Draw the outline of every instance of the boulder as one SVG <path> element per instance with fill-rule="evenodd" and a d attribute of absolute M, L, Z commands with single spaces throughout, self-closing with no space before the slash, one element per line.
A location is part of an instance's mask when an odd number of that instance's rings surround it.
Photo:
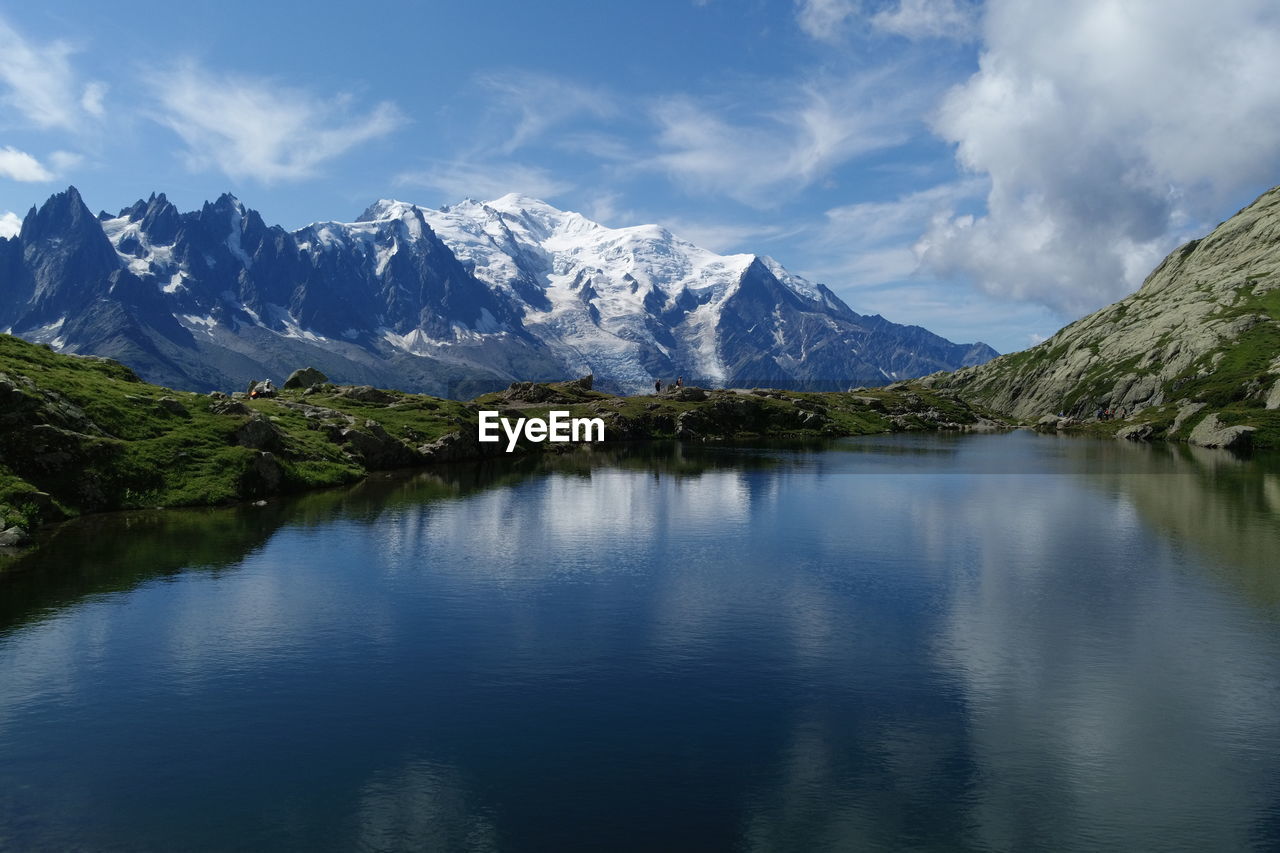
<path fill-rule="evenodd" d="M 316 368 L 312 367 L 306 367 L 292 372 L 281 387 L 285 389 L 305 389 L 328 382 L 328 377 Z"/>
<path fill-rule="evenodd" d="M 278 450 L 281 444 L 282 436 L 279 430 L 266 418 L 259 415 L 252 418 L 237 430 L 235 436 L 237 445 L 257 450 Z"/>
<path fill-rule="evenodd" d="M 1280 408 L 1280 378 L 1278 378 L 1273 385 L 1265 400 L 1265 408 L 1271 410 Z"/>
<path fill-rule="evenodd" d="M 1180 407 L 1176 416 L 1166 435 L 1171 438 L 1175 436 L 1186 422 L 1205 407 L 1206 403 L 1185 403 Z"/>
<path fill-rule="evenodd" d="M 1241 449 L 1246 448 L 1251 444 L 1252 434 L 1256 431 L 1255 427 L 1243 425 L 1228 426 L 1222 422 L 1217 413 L 1211 413 L 1204 418 L 1192 431 L 1188 440 L 1190 444 L 1202 447 L 1215 448 Z"/>
<path fill-rule="evenodd" d="M 680 387 L 673 387 L 668 390 L 663 392 L 662 397 L 668 399 L 679 401 L 700 402 L 708 399 L 708 394 L 704 389 L 694 386 L 684 386 Z"/>
<path fill-rule="evenodd" d="M 588 374 L 565 384 L 568 386 L 575 386 L 579 389 L 585 391 L 589 391 L 593 390 L 594 379 L 593 374 Z"/>
<path fill-rule="evenodd" d="M 30 537 L 26 529 L 16 525 L 0 531 L 0 547 L 20 547 L 24 545 L 29 541 Z"/>
<path fill-rule="evenodd" d="M 479 442 L 474 430 L 465 429 L 462 431 L 449 433 L 430 443 L 421 446 L 416 450 L 420 458 L 427 462 L 438 463 L 473 460 L 505 455 L 506 439 L 498 442 Z"/>
<path fill-rule="evenodd" d="M 1154 433 L 1154 427 L 1149 423 L 1144 423 L 1140 424 L 1135 424 L 1123 427 L 1117 431 L 1115 438 L 1134 441 L 1146 441 L 1150 440 Z"/>
<path fill-rule="evenodd" d="M 224 415 L 241 416 L 251 414 L 252 410 L 237 399 L 229 399 L 225 398 L 215 400 L 210 406 L 209 410 L 212 414 L 219 415 Z"/>
<path fill-rule="evenodd" d="M 422 460 L 417 452 L 385 432 L 382 426 L 373 420 L 367 420 L 361 429 L 350 427 L 339 431 L 339 440 L 348 447 L 350 452 L 360 457 L 367 468 L 375 470 L 405 467 L 418 463 Z"/>
<path fill-rule="evenodd" d="M 366 385 L 359 386 L 345 386 L 336 393 L 340 396 L 360 402 L 380 404 L 387 404 L 398 400 L 397 395 Z"/>
<path fill-rule="evenodd" d="M 160 410 L 168 414 L 185 419 L 189 419 L 191 415 L 185 406 L 175 398 L 170 396 L 165 396 L 156 401 L 156 407 Z"/>
<path fill-rule="evenodd" d="M 259 452 L 253 459 L 241 477 L 241 494 L 245 497 L 256 497 L 279 492 L 283 480 L 283 470 L 279 462 L 271 452 Z"/>
<path fill-rule="evenodd" d="M 677 438 L 687 440 L 701 438 L 706 425 L 703 418 L 697 410 L 687 410 L 677 415 L 674 424 L 674 432 Z"/>
<path fill-rule="evenodd" d="M 828 423 L 830 419 L 822 413 L 815 411 L 810 411 L 802 414 L 799 419 L 802 427 L 810 429 L 821 429 Z"/>
<path fill-rule="evenodd" d="M 1060 418 L 1056 415 L 1048 414 L 1039 418 L 1035 423 L 1034 427 L 1037 432 L 1049 432 L 1058 430 Z"/>

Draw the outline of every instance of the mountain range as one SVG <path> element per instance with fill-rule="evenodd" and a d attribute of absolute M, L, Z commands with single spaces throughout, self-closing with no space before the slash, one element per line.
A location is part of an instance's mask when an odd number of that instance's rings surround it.
<path fill-rule="evenodd" d="M 652 387 L 655 378 L 719 385 L 832 389 L 876 385 L 985 362 L 997 354 L 985 344 L 955 344 L 924 329 L 857 314 L 826 287 L 790 273 L 773 259 L 750 254 L 720 255 L 698 247 L 653 224 L 614 229 L 515 193 L 489 202 L 464 201 L 438 210 L 386 199 L 371 205 L 355 222 L 318 222 L 294 231 L 272 226 L 229 194 L 184 214 L 161 193 L 113 213 L 92 214 L 73 186 L 28 213 L 17 236 L 0 239 L 0 330 L 71 353 L 105 356 L 126 363 L 147 380 L 193 391 L 234 388 L 264 377 L 282 378 L 297 367 L 311 364 L 336 380 L 463 397 L 517 380 L 553 380 L 590 373 L 603 389 L 632 393 Z"/>

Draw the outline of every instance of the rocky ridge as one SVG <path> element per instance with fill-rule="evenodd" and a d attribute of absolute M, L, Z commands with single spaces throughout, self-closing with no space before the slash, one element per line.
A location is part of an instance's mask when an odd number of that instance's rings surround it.
<path fill-rule="evenodd" d="M 1044 429 L 1071 429 L 1100 423 L 1097 413 L 1112 410 L 1114 418 L 1102 422 L 1106 429 L 1134 439 L 1174 438 L 1208 446 L 1275 445 L 1280 424 L 1280 243 L 1280 187 L 1266 193 L 1201 239 L 1193 240 L 1171 253 L 1132 295 L 1067 326 L 1046 341 L 1027 350 L 998 357 L 986 364 L 924 378 L 924 386 L 959 394 L 974 403 L 1033 423 Z"/>
<path fill-rule="evenodd" d="M 95 218 L 73 186 L 29 211 L 17 236 L 0 238 L 0 330 L 71 353 L 105 355 L 129 365 L 148 381 L 186 390 L 210 391 L 268 377 L 278 382 L 299 364 L 311 364 L 339 382 L 388 386 L 460 399 L 518 380 L 559 380 L 591 372 L 602 388 L 632 394 L 677 375 L 718 385 L 753 385 L 838 390 L 857 384 L 879 384 L 985 361 L 996 353 L 984 344 L 955 344 L 925 330 L 855 313 L 828 289 L 793 275 L 771 259 L 749 254 L 722 256 L 695 246 L 654 224 L 613 229 L 519 194 L 433 210 L 404 202 L 379 201 L 354 222 L 318 222 L 293 231 L 270 225 L 230 194 L 183 213 L 161 193 Z"/>

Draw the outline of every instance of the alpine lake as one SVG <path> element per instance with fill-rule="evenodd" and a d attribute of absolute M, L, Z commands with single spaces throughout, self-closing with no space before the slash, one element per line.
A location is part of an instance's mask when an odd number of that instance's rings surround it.
<path fill-rule="evenodd" d="M 374 477 L 351 489 L 316 492 L 259 506 L 109 514 L 66 523 L 0 574 L 0 851 L 742 850 L 1223 851 L 1280 849 L 1280 456 L 1016 433 L 988 435 L 911 434 L 772 446 L 649 444 Z"/>

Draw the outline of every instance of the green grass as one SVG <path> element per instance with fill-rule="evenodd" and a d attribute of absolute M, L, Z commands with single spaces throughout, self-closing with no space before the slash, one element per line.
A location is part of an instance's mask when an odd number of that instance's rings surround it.
<path fill-rule="evenodd" d="M 0 372 L 9 378 L 0 423 L 0 510 L 13 523 L 112 509 L 216 505 L 265 495 L 352 483 L 369 473 L 359 458 L 347 453 L 343 429 L 364 430 L 369 420 L 413 449 L 455 431 L 475 431 L 481 408 L 516 409 L 525 417 L 543 417 L 552 409 L 568 409 L 573 417 L 604 417 L 607 440 L 673 438 L 682 413 L 699 411 L 698 434 L 707 437 L 828 437 L 936 427 L 940 422 L 973 423 L 981 414 L 953 397 L 915 386 L 833 393 L 783 391 L 769 396 L 718 392 L 702 403 L 659 396 L 618 397 L 565 383 L 550 386 L 564 402 L 527 405 L 499 392 L 464 402 L 390 391 L 390 402 L 360 402 L 333 385 L 308 393 L 290 390 L 273 399 L 241 400 L 249 413 L 214 413 L 213 407 L 226 401 L 146 384 L 121 365 L 61 355 L 10 336 L 0 335 Z M 238 432 L 254 417 L 269 419 L 277 435 L 267 448 L 275 462 L 237 443 Z M 279 484 L 267 483 L 261 470 L 278 465 Z M 807 411 L 823 417 L 810 425 L 801 420 Z M 523 447 L 527 451 L 556 449 L 545 444 Z"/>

